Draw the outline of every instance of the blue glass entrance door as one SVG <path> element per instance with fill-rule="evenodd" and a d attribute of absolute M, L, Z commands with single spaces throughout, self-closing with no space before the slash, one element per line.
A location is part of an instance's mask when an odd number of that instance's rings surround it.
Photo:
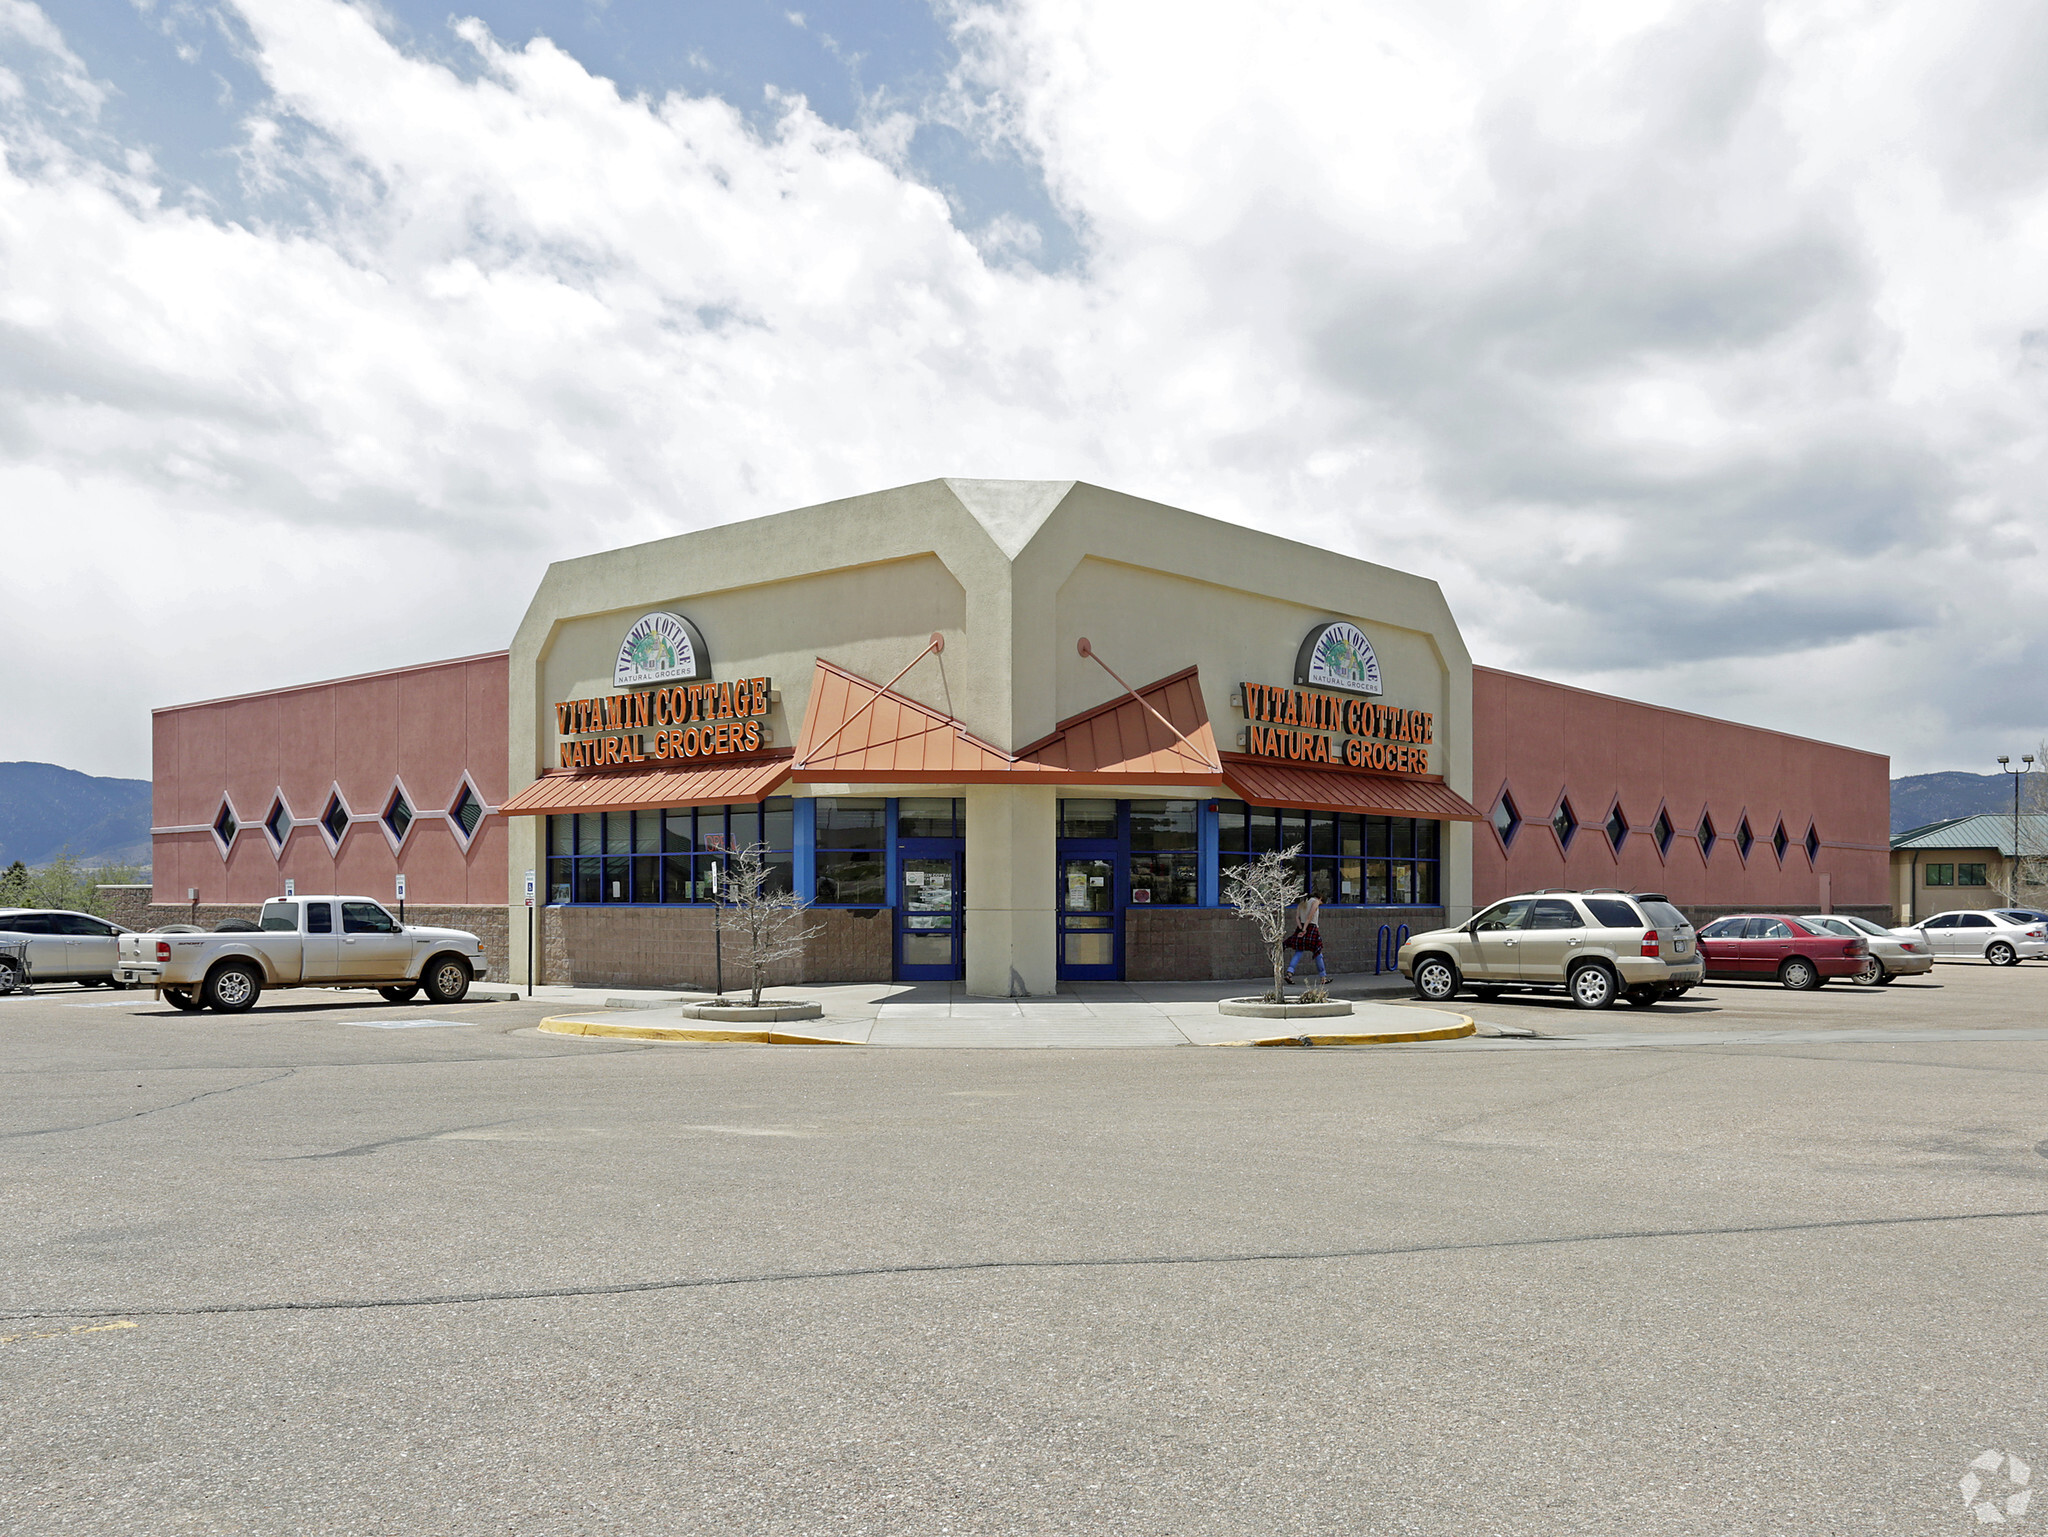
<path fill-rule="evenodd" d="M 963 842 L 956 839 L 906 839 L 898 841 L 900 875 L 896 906 L 895 975 L 899 981 L 964 979 L 964 937 Z"/>
<path fill-rule="evenodd" d="M 1117 844 L 1109 842 L 1098 845 L 1062 840 L 1057 861 L 1057 976 L 1063 980 L 1121 980 L 1123 967 L 1123 928 Z"/>

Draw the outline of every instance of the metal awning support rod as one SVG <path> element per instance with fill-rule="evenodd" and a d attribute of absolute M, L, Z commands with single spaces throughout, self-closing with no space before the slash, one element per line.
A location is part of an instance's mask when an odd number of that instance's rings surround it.
<path fill-rule="evenodd" d="M 883 685 L 858 709 L 793 765 L 792 772 L 806 768 L 814 755 L 821 751 L 861 717 L 925 656 L 944 651 L 944 637 L 935 631 L 930 637 L 927 645 L 888 683 Z"/>
<path fill-rule="evenodd" d="M 1158 721 L 1208 770 L 1219 774 L 1223 771 L 1220 762 L 1212 761 L 1203 755 L 1188 738 L 1113 670 L 1093 649 L 1089 640 L 1084 636 L 1076 643 L 1079 655 L 1093 660 L 1137 702 Z"/>

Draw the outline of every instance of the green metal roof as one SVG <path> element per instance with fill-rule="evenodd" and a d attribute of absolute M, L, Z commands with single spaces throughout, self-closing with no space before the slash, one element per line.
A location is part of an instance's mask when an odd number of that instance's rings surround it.
<path fill-rule="evenodd" d="M 1892 849 L 1988 849 L 2010 858 L 2014 853 L 2014 817 L 2009 813 L 1985 813 L 1943 820 L 1897 834 L 1890 839 Z M 2022 813 L 2018 819 L 2023 851 L 2029 859 L 2048 853 L 2048 813 Z"/>

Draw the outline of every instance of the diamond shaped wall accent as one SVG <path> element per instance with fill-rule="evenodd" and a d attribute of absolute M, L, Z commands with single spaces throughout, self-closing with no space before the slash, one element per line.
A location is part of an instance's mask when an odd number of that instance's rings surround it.
<path fill-rule="evenodd" d="M 1703 856 L 1709 857 L 1718 840 L 1717 830 L 1709 814 L 1703 813 L 1695 835 Z"/>
<path fill-rule="evenodd" d="M 1754 837 L 1746 816 L 1740 820 L 1734 835 L 1739 854 L 1746 861 L 1753 847 Z"/>
<path fill-rule="evenodd" d="M 1810 825 L 1804 843 L 1808 856 L 1810 865 L 1817 862 L 1818 853 L 1822 845 L 1822 841 L 1817 833 L 1817 827 Z"/>
<path fill-rule="evenodd" d="M 1778 861 L 1782 864 L 1791 841 L 1780 819 L 1770 840 Z"/>
<path fill-rule="evenodd" d="M 465 782 L 455 803 L 451 808 L 450 813 L 461 828 L 465 839 L 473 838 L 485 812 L 483 804 L 474 793 L 470 786 Z"/>
<path fill-rule="evenodd" d="M 382 819 L 394 839 L 402 841 L 413 820 L 413 812 L 402 791 L 394 790 Z"/>
<path fill-rule="evenodd" d="M 1675 831 L 1666 812 L 1661 808 L 1651 830 L 1653 839 L 1660 855 L 1667 854 L 1669 847 L 1675 836 Z"/>
<path fill-rule="evenodd" d="M 213 831 L 223 847 L 231 844 L 239 828 L 231 806 L 224 801 L 213 824 Z"/>
<path fill-rule="evenodd" d="M 331 797 L 327 808 L 321 819 L 321 823 L 331 841 L 338 846 L 350 823 L 350 817 L 338 794 Z"/>
<path fill-rule="evenodd" d="M 1504 789 L 1491 812 L 1491 820 L 1504 845 L 1510 847 L 1523 821 L 1510 794 Z"/>
<path fill-rule="evenodd" d="M 1568 850 L 1579 825 L 1568 799 L 1560 800 L 1551 820 L 1551 825 L 1559 840 L 1561 847 Z"/>
<path fill-rule="evenodd" d="M 1616 853 L 1620 852 L 1631 829 L 1621 806 L 1617 803 L 1611 812 L 1604 829 L 1611 847 Z"/>
<path fill-rule="evenodd" d="M 292 827 L 293 820 L 287 806 L 280 797 L 275 801 L 264 823 L 265 828 L 274 845 L 281 848 L 287 840 Z"/>

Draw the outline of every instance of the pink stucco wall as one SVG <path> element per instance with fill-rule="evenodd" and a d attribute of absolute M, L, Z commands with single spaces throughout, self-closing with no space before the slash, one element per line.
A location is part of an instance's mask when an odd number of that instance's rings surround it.
<path fill-rule="evenodd" d="M 335 891 L 391 900 L 398 872 L 407 875 L 409 904 L 497 904 L 506 900 L 507 848 L 503 818 L 488 815 L 466 849 L 445 816 L 458 802 L 464 774 L 492 812 L 506 798 L 508 657 L 499 652 L 326 682 L 157 710 L 153 715 L 154 896 L 158 902 L 184 902 L 193 887 L 205 903 L 258 901 L 281 894 L 287 876 L 305 893 Z M 396 785 L 401 785 L 416 819 L 396 850 L 381 820 Z M 337 849 L 317 825 L 337 789 L 353 818 Z M 263 825 L 280 793 L 297 825 L 277 850 Z M 241 825 L 225 856 L 211 830 L 225 797 Z"/>
<path fill-rule="evenodd" d="M 1509 844 L 1488 824 L 1474 830 L 1474 903 L 1547 887 L 1613 886 L 1666 892 L 1681 906 L 1813 911 L 1821 899 L 1821 875 L 1828 875 L 1836 908 L 1885 908 L 1888 894 L 1889 758 L 1878 754 L 1620 699 L 1483 667 L 1474 669 L 1474 797 L 1479 809 L 1490 814 L 1505 790 L 1524 821 Z M 1568 799 L 1580 826 L 1566 853 L 1549 823 L 1561 799 Z M 1618 855 L 1602 830 L 1618 799 L 1631 829 Z M 1719 840 L 1705 859 L 1694 836 L 1703 812 L 1710 814 Z M 1661 854 L 1651 831 L 1661 808 L 1678 834 Z M 1746 862 L 1737 851 L 1736 830 L 1746 814 L 1755 840 Z M 1770 841 L 1781 818 L 1790 841 L 1781 862 Z M 1821 848 L 1810 863 L 1804 843 L 1810 826 L 1818 832 Z"/>

